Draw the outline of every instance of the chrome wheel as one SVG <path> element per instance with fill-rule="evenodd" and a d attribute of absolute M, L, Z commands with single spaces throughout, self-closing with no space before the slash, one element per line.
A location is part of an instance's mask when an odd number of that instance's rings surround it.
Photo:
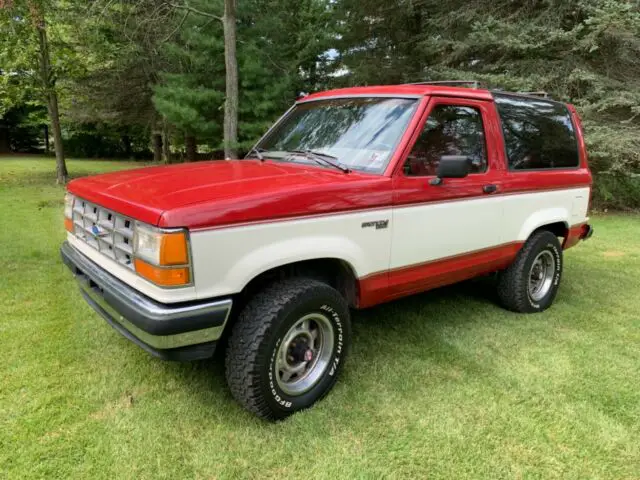
<path fill-rule="evenodd" d="M 548 294 L 552 287 L 554 278 L 556 271 L 556 261 L 552 252 L 545 250 L 536 257 L 531 267 L 529 275 L 529 297 L 536 302 L 542 300 Z"/>
<path fill-rule="evenodd" d="M 320 379 L 329 365 L 334 345 L 334 330 L 331 322 L 325 315 L 318 313 L 312 313 L 299 319 L 287 333 L 280 345 L 276 356 L 275 371 L 277 384 L 284 393 L 293 396 L 301 395 L 311 389 Z"/>

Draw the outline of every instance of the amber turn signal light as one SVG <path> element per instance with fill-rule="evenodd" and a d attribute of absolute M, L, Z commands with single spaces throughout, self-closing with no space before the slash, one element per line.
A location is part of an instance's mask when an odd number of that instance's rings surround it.
<path fill-rule="evenodd" d="M 70 218 L 65 217 L 64 222 L 65 227 L 66 231 L 71 232 L 73 232 L 74 229 L 73 220 Z"/>
<path fill-rule="evenodd" d="M 171 233 L 163 234 L 161 238 L 160 257 L 160 265 L 184 265 L 189 263 L 187 248 L 187 240 L 184 232 Z"/>
<path fill-rule="evenodd" d="M 135 259 L 135 267 L 136 271 L 139 275 L 157 285 L 165 287 L 183 286 L 190 283 L 190 273 L 189 268 L 185 267 L 169 268 L 163 268 L 152 265 L 140 259 Z"/>

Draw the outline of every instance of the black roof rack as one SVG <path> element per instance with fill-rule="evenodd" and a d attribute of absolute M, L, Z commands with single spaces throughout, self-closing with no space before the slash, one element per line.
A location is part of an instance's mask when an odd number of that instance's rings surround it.
<path fill-rule="evenodd" d="M 518 94 L 530 96 L 534 96 L 544 98 L 550 98 L 550 96 L 547 92 L 543 91 L 537 91 L 531 92 L 519 91 Z"/>
<path fill-rule="evenodd" d="M 467 86 L 477 89 L 482 87 L 481 82 L 474 80 L 469 81 L 465 80 L 453 80 L 449 81 L 430 81 L 414 82 L 406 84 L 408 85 L 432 85 L 439 86 L 437 85 L 444 86 L 460 86 L 462 87 Z"/>
<path fill-rule="evenodd" d="M 425 81 L 408 83 L 404 85 L 422 85 L 445 86 L 449 86 L 464 87 L 476 89 L 483 88 L 488 88 L 478 80 L 446 80 L 444 81 Z M 511 92 L 501 89 L 494 89 L 490 92 L 496 93 L 536 97 L 553 100 L 550 94 L 544 91 L 525 91 Z"/>

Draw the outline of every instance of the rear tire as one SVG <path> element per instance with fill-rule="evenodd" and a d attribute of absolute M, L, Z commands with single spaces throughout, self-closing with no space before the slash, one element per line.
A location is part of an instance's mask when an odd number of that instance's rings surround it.
<path fill-rule="evenodd" d="M 563 266 L 563 256 L 561 247 L 557 237 L 551 232 L 544 230 L 540 230 L 531 235 L 518 254 L 514 262 L 505 270 L 499 273 L 497 291 L 502 304 L 511 311 L 522 313 L 536 313 L 544 311 L 551 306 L 557 294 L 561 278 Z"/>
<path fill-rule="evenodd" d="M 342 296 L 327 284 L 308 278 L 292 278 L 271 284 L 250 300 L 241 313 L 231 332 L 225 362 L 227 383 L 234 398 L 247 409 L 265 419 L 274 420 L 282 419 L 295 412 L 309 407 L 328 393 L 335 383 L 344 363 L 350 339 L 350 321 L 348 305 Z"/>

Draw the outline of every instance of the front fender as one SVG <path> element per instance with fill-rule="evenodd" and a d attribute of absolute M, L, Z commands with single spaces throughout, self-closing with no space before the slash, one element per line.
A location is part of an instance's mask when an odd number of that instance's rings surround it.
<path fill-rule="evenodd" d="M 228 272 L 223 282 L 229 285 L 234 285 L 236 289 L 242 290 L 252 279 L 265 272 L 280 266 L 308 260 L 330 258 L 344 261 L 350 266 L 357 277 L 363 276 L 362 272 L 366 270 L 366 254 L 354 241 L 344 237 L 328 236 L 310 236 L 302 238 L 291 239 L 267 245 L 250 252 L 237 260 L 234 265 Z"/>
<path fill-rule="evenodd" d="M 191 239 L 195 285 L 198 298 L 208 298 L 238 293 L 253 279 L 262 273 L 277 267 L 302 261 L 318 259 L 338 259 L 348 263 L 357 278 L 389 269 L 391 233 L 391 212 L 378 210 L 320 217 L 217 229 L 191 233 Z M 368 224 L 387 220 L 386 228 L 376 228 Z"/>

